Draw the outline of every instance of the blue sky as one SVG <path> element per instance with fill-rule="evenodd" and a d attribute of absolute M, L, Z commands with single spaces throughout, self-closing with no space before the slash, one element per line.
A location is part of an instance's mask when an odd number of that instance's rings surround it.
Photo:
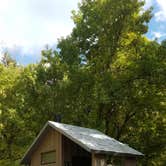
<path fill-rule="evenodd" d="M 57 42 L 58 38 L 67 36 L 71 32 L 74 25 L 71 19 L 71 10 L 77 9 L 77 4 L 82 0 L 72 0 L 68 1 L 62 0 L 0 0 L 0 58 L 3 51 L 7 49 L 10 53 L 17 61 L 19 63 L 25 65 L 30 63 L 34 63 L 40 60 L 40 52 L 46 44 L 50 45 L 51 47 L 55 47 Z M 159 42 L 160 41 L 166 38 L 166 0 L 146 0 L 145 10 L 151 6 L 155 6 L 153 12 L 154 16 L 149 25 L 149 31 L 147 34 L 148 39 L 153 39 L 158 38 Z"/>

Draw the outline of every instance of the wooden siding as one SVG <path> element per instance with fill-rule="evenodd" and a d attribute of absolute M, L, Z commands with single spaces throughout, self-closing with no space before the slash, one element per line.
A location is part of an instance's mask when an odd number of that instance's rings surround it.
<path fill-rule="evenodd" d="M 92 166 L 106 166 L 107 165 L 106 162 L 106 156 L 105 155 L 101 155 L 92 153 Z"/>
<path fill-rule="evenodd" d="M 132 157 L 128 158 L 125 158 L 124 162 L 124 166 L 136 166 L 136 158 L 130 158 Z"/>
<path fill-rule="evenodd" d="M 42 140 L 39 147 L 35 150 L 32 156 L 31 161 L 31 166 L 41 166 L 41 153 L 52 151 L 56 150 L 56 163 L 50 164 L 46 164 L 43 166 L 62 166 L 62 135 L 53 129 L 50 128 L 49 130 Z"/>

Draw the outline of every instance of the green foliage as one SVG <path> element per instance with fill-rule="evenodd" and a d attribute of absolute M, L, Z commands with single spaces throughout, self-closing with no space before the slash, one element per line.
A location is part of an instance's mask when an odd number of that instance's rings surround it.
<path fill-rule="evenodd" d="M 34 138 L 47 120 L 55 120 L 56 115 L 61 115 L 63 122 L 88 127 L 99 129 L 109 135 L 134 147 L 144 153 L 145 157 L 139 161 L 139 165 L 148 165 L 161 166 L 166 164 L 165 158 L 166 158 L 165 136 L 166 130 L 166 70 L 166 53 L 165 40 L 160 44 L 154 41 L 149 41 L 144 35 L 148 29 L 147 24 L 150 20 L 151 16 L 151 9 L 144 11 L 142 9 L 144 2 L 136 0 L 83 0 L 79 7 L 79 11 L 73 11 L 73 19 L 75 26 L 70 36 L 59 40 L 58 45 L 58 52 L 48 48 L 42 51 L 42 59 L 39 64 L 22 67 L 9 63 L 4 62 L 13 62 L 8 57 L 0 66 L 0 165 L 18 165 L 20 159 L 23 154 Z"/>
<path fill-rule="evenodd" d="M 12 58 L 7 51 L 3 54 L 1 61 L 2 64 L 7 67 L 8 66 L 12 66 L 10 65 L 16 66 L 16 61 L 13 59 Z"/>

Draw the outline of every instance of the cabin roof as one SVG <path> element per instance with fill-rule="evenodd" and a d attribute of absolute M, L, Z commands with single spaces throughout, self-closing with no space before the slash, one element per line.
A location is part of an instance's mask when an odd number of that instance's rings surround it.
<path fill-rule="evenodd" d="M 30 158 L 33 152 L 40 143 L 40 141 L 46 133 L 48 128 L 50 127 L 54 129 L 74 142 L 89 152 L 104 154 L 120 155 L 133 156 L 142 156 L 143 154 L 125 144 L 118 141 L 113 138 L 110 137 L 97 130 L 81 127 L 65 124 L 55 122 L 51 121 L 48 121 L 37 137 L 24 156 L 21 162 L 23 164 L 25 164 L 29 163 Z"/>

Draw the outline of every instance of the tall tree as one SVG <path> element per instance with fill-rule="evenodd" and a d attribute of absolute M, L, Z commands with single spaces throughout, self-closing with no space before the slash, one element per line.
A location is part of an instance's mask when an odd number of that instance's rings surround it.
<path fill-rule="evenodd" d="M 73 19 L 76 26 L 73 30 L 72 34 L 66 39 L 62 39 L 59 43 L 59 47 L 61 51 L 61 57 L 68 63 L 68 59 L 70 59 L 70 55 L 67 56 L 68 52 L 73 53 L 76 58 L 72 61 L 74 61 L 80 57 L 80 63 L 85 62 L 84 68 L 90 68 L 91 76 L 92 74 L 95 81 L 94 87 L 93 85 L 94 94 L 93 96 L 98 108 L 97 109 L 98 118 L 97 121 L 100 121 L 101 117 L 105 122 L 105 132 L 109 134 L 110 123 L 110 119 L 111 115 L 116 113 L 119 108 L 120 102 L 124 102 L 124 95 L 127 93 L 123 87 L 127 85 L 124 79 L 130 79 L 134 74 L 132 71 L 134 67 L 134 57 L 136 60 L 136 56 L 132 56 L 135 54 L 138 54 L 136 45 L 142 42 L 140 41 L 145 39 L 141 35 L 148 31 L 146 25 L 151 17 L 150 10 L 143 12 L 145 13 L 140 14 L 141 9 L 144 3 L 136 0 L 132 1 L 130 0 L 126 1 L 122 0 L 118 1 L 113 0 L 95 1 L 85 0 L 80 4 L 78 12 L 73 12 Z M 130 116 L 126 119 L 130 119 L 131 115 L 127 115 Z M 118 133 L 116 137 L 120 137 Z M 125 62 L 130 61 L 130 64 Z M 73 66 L 71 62 L 69 65 Z M 126 77 L 128 74 L 128 78 Z"/>
<path fill-rule="evenodd" d="M 121 0 L 117 1 L 113 0 L 84 0 L 79 6 L 79 12 L 73 12 L 73 18 L 75 26 L 71 35 L 65 39 L 60 40 L 58 47 L 60 48 L 60 56 L 72 69 L 69 78 L 76 85 L 71 87 L 73 91 L 77 89 L 75 96 L 78 100 L 79 106 L 73 110 L 80 113 L 83 112 L 85 104 L 91 113 L 86 117 L 88 122 L 86 125 L 90 124 L 104 131 L 114 137 L 121 140 L 125 140 L 131 144 L 136 144 L 130 138 L 130 132 L 138 132 L 137 138 L 139 138 L 140 131 L 136 127 L 135 123 L 141 124 L 142 118 L 149 117 L 153 117 L 156 113 L 162 116 L 162 112 L 165 111 L 165 106 L 162 105 L 165 86 L 163 83 L 164 78 L 164 72 L 158 72 L 158 66 L 164 70 L 165 66 L 164 58 L 159 58 L 158 51 L 160 50 L 160 46 L 158 43 L 149 41 L 143 36 L 147 31 L 148 29 L 147 25 L 151 17 L 151 9 L 144 11 L 142 9 L 144 2 L 136 0 Z M 149 164 L 153 165 L 153 160 L 150 156 L 153 150 L 148 152 L 146 159 L 145 165 Z M 147 118 L 144 122 L 145 127 L 141 129 L 148 133 L 148 127 L 149 119 Z M 165 135 L 158 131 L 156 126 L 155 132 L 151 139 L 152 140 L 156 138 L 154 134 L 159 134 L 161 138 Z M 142 143 L 137 140 L 139 142 L 138 149 L 148 146 L 146 142 Z M 80 69 L 85 72 L 91 80 L 86 79 L 83 74 L 78 72 Z M 154 149 L 159 152 L 154 155 L 159 156 L 163 154 L 160 150 Z M 153 118 L 154 122 L 157 124 L 157 119 Z M 79 122 L 86 120 L 84 119 L 78 119 Z M 83 89 L 84 85 L 88 85 L 86 89 Z M 67 61 L 72 57 L 73 61 Z M 79 73 L 76 79 L 75 73 Z M 165 119 L 160 125 L 163 126 Z M 160 142 L 161 147 L 164 142 Z M 77 82 L 76 80 L 81 80 L 81 82 Z M 162 88 L 159 88 L 159 83 Z"/>

